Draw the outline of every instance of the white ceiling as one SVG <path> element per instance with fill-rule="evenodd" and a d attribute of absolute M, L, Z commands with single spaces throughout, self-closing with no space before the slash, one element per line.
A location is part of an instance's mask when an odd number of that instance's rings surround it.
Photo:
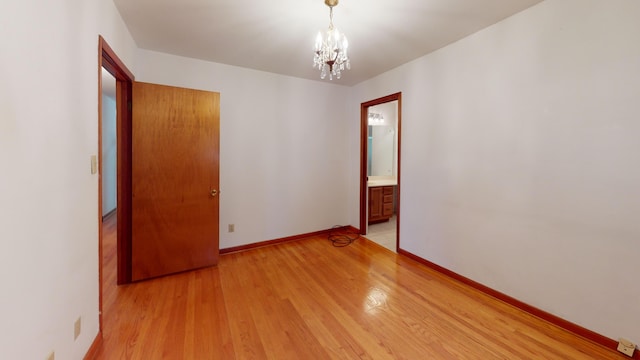
<path fill-rule="evenodd" d="M 314 41 L 319 30 L 325 31 L 329 23 L 329 9 L 322 0 L 289 0 L 271 1 L 249 0 L 114 0 L 135 41 L 140 48 L 320 81 L 318 71 L 312 67 Z M 542 1 L 538 0 L 342 0 L 334 9 L 334 25 L 348 37 L 352 69 L 343 73 L 342 79 L 332 81 L 346 85 L 354 85 L 458 40 Z"/>

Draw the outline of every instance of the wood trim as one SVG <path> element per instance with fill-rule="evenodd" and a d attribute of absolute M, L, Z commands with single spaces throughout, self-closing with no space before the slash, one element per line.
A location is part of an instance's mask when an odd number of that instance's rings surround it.
<path fill-rule="evenodd" d="M 101 66 L 105 67 L 116 79 L 128 79 L 132 81 L 135 79 L 133 74 L 126 66 L 116 54 L 103 37 L 99 35 L 100 58 L 103 59 Z"/>
<path fill-rule="evenodd" d="M 102 310 L 103 306 L 102 291 L 102 281 L 103 277 L 102 260 L 103 256 L 102 245 L 102 240 L 103 226 L 102 222 L 104 218 L 102 211 L 103 198 L 102 197 L 102 161 L 102 105 L 102 69 L 103 65 L 102 44 L 102 38 L 99 36 L 98 53 L 98 87 L 97 91 L 98 97 L 98 174 L 98 248 L 99 296 L 99 335 L 102 330 Z"/>
<path fill-rule="evenodd" d="M 367 115 L 368 109 L 362 102 L 360 112 L 361 116 L 360 123 L 360 139 L 361 143 L 360 150 L 361 148 L 360 161 L 360 235 L 366 235 L 367 223 L 368 219 L 367 210 L 367 155 L 368 147 L 367 132 L 368 120 Z"/>
<path fill-rule="evenodd" d="M 130 105 L 132 97 L 132 83 L 135 77 L 119 58 L 103 37 L 99 35 L 99 67 L 100 75 L 103 67 L 116 78 L 117 134 L 117 199 L 119 212 L 117 212 L 118 230 L 117 241 L 118 245 L 117 256 L 118 267 L 117 284 L 131 283 L 131 201 L 132 197 L 131 182 L 131 110 Z M 101 98 L 98 106 L 101 113 Z M 98 125 L 101 129 L 101 118 Z"/>
<path fill-rule="evenodd" d="M 103 336 L 101 331 L 99 331 L 87 352 L 83 358 L 85 360 L 92 360 L 96 358 L 98 354 L 99 348 L 102 346 L 103 342 Z"/>
<path fill-rule="evenodd" d="M 448 277 L 467 285 L 501 301 L 568 331 L 576 335 L 591 341 L 604 347 L 616 351 L 618 343 L 617 341 L 559 317 L 500 292 L 443 267 L 407 251 L 399 248 L 398 253 L 430 268 Z M 636 351 L 632 359 L 640 359 L 640 352 Z"/>
<path fill-rule="evenodd" d="M 401 142 L 402 134 L 402 93 L 400 92 L 392 96 L 396 96 L 397 103 L 397 172 L 396 176 L 397 182 L 395 198 L 396 196 L 396 252 L 398 252 L 400 248 L 400 231 L 401 215 L 400 217 L 401 207 L 400 205 L 401 201 L 401 173 L 402 175 L 401 166 L 401 148 L 402 140 Z"/>
<path fill-rule="evenodd" d="M 118 244 L 117 259 L 118 265 L 117 284 L 126 284 L 131 282 L 132 264 L 131 266 L 132 212 L 132 117 L 130 105 L 132 97 L 132 80 L 130 81 L 117 81 L 116 85 L 117 107 L 117 170 L 118 174 L 117 181 L 117 201 L 119 210 L 117 214 L 118 228 L 117 242 Z"/>
<path fill-rule="evenodd" d="M 345 226 L 340 228 L 333 228 L 319 231 L 296 235 L 291 236 L 282 238 L 270 240 L 249 244 L 239 246 L 220 249 L 220 255 L 244 251 L 278 244 L 295 241 L 317 236 L 328 236 L 332 231 L 341 230 L 351 231 L 357 233 L 360 231 L 352 226 Z"/>
<path fill-rule="evenodd" d="M 117 208 L 114 208 L 114 209 L 110 211 L 106 214 L 102 215 L 102 220 L 103 222 L 116 215 L 117 213 Z"/>
<path fill-rule="evenodd" d="M 398 100 L 401 98 L 401 92 L 391 94 L 383 97 L 368 101 L 361 104 L 364 107 L 368 108 L 368 107 L 377 105 L 381 104 Z"/>
<path fill-rule="evenodd" d="M 376 99 L 361 103 L 361 113 L 360 139 L 361 143 L 360 166 L 360 234 L 365 235 L 368 220 L 367 213 L 367 159 L 368 143 L 367 139 L 368 117 L 367 115 L 369 107 L 393 101 L 397 101 L 397 137 L 398 141 L 397 148 L 397 176 L 396 199 L 397 203 L 396 216 L 397 221 L 396 226 L 396 251 L 399 251 L 400 227 L 400 217 L 401 169 L 401 152 L 402 106 L 402 93 L 399 92 Z"/>

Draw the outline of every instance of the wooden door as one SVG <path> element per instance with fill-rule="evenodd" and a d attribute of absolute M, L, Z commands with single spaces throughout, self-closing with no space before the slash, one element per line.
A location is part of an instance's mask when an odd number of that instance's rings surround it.
<path fill-rule="evenodd" d="M 134 82 L 133 87 L 132 120 L 132 280 L 136 281 L 217 264 L 219 252 L 219 198 L 217 194 L 219 182 L 219 93 Z"/>

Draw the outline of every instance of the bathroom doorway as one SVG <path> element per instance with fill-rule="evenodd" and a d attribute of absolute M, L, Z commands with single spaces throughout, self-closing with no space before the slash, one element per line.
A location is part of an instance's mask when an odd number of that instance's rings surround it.
<path fill-rule="evenodd" d="M 401 107 L 401 92 L 366 102 L 361 104 L 361 169 L 360 184 L 361 188 L 360 205 L 360 230 L 362 235 L 394 252 L 398 252 L 400 241 L 399 235 L 400 213 L 400 175 Z"/>

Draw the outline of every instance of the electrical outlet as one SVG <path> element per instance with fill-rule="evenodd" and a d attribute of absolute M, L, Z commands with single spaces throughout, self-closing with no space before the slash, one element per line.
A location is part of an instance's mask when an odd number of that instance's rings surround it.
<path fill-rule="evenodd" d="M 46 359 L 47 360 L 55 360 L 55 353 L 52 351 L 48 356 Z"/>
<path fill-rule="evenodd" d="M 228 227 L 228 232 L 231 233 L 235 231 L 235 225 L 233 224 L 229 224 Z"/>
<path fill-rule="evenodd" d="M 636 345 L 631 342 L 628 340 L 621 338 L 620 337 L 619 342 L 617 349 L 620 352 L 630 357 L 633 357 Z"/>
<path fill-rule="evenodd" d="M 79 336 L 81 332 L 81 317 L 78 317 L 74 324 L 74 340 L 76 340 Z"/>

